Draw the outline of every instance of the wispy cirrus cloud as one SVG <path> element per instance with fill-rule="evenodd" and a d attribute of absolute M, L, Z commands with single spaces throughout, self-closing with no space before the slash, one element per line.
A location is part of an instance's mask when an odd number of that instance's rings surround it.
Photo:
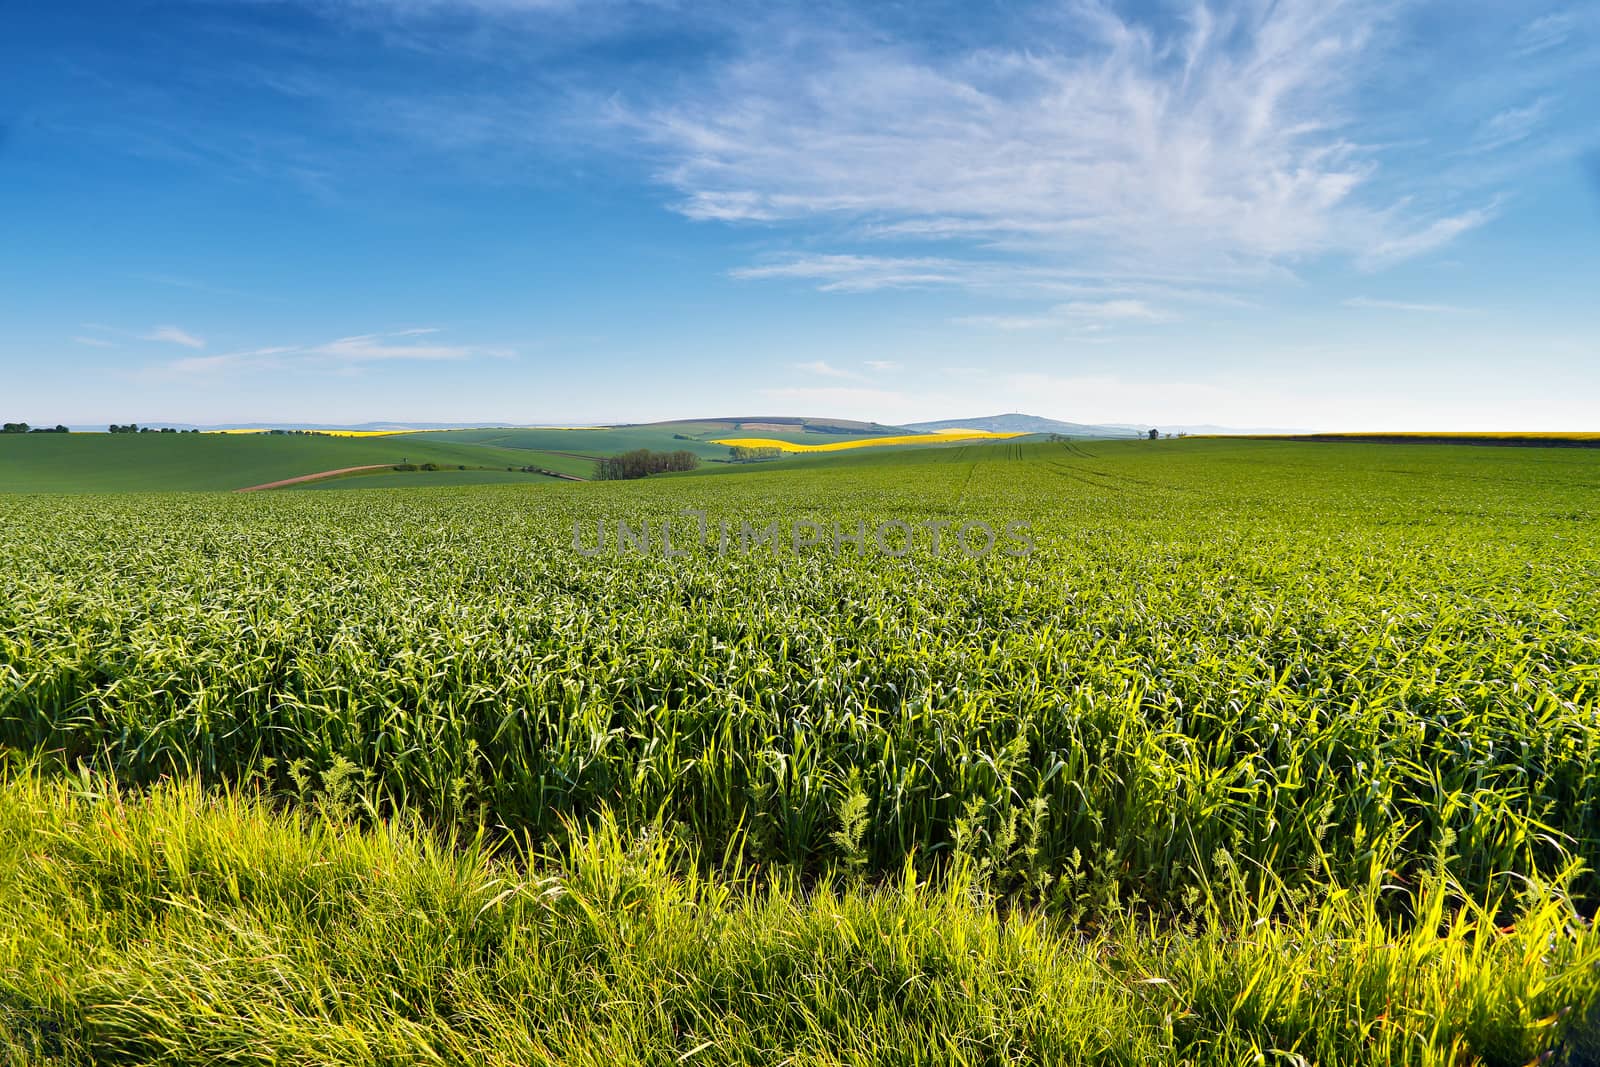
<path fill-rule="evenodd" d="M 1131 5 L 1102 0 L 1008 4 L 950 37 L 927 31 L 941 19 L 905 19 L 886 5 L 679 5 L 651 0 L 300 0 L 422 64 L 487 63 L 517 83 L 484 79 L 451 93 L 422 93 L 335 72 L 337 55 L 314 48 L 297 69 L 272 70 L 265 82 L 303 111 L 306 106 L 498 182 L 548 162 L 551 152 L 639 163 L 642 152 L 677 212 L 698 221 L 811 227 L 823 252 L 735 270 L 736 278 L 810 280 L 827 292 L 936 287 L 994 288 L 1003 270 L 1072 268 L 1102 280 L 1203 276 L 1211 287 L 1254 285 L 1331 256 L 1370 270 L 1431 253 L 1496 218 L 1493 183 L 1539 161 L 1513 158 L 1551 124 L 1548 87 L 1536 77 L 1499 78 L 1530 50 L 1564 58 L 1595 21 L 1580 5 L 1539 15 L 1462 13 L 1460 39 L 1494 40 L 1505 69 L 1483 70 L 1481 81 L 1513 86 L 1448 108 L 1465 130 L 1437 151 L 1481 156 L 1470 180 L 1399 162 L 1391 142 L 1435 137 L 1420 109 L 1409 123 L 1396 119 L 1394 70 L 1411 70 L 1410 89 L 1453 83 L 1444 48 L 1395 60 L 1417 5 L 1380 0 L 1243 0 L 1229 4 Z M 622 45 L 668 30 L 685 46 L 642 63 Z M 332 182 L 340 166 L 337 155 L 302 164 Z M 1584 148 L 1575 140 L 1549 152 L 1568 158 Z M 936 251 L 926 256 L 904 253 L 918 243 Z M 892 242 L 895 255 L 862 254 Z"/>
<path fill-rule="evenodd" d="M 1552 96 L 1542 96 L 1523 106 L 1507 108 L 1492 115 L 1481 123 L 1476 138 L 1468 150 L 1475 152 L 1492 152 L 1524 140 L 1534 134 L 1542 123 L 1550 114 L 1555 101 Z"/>
<path fill-rule="evenodd" d="M 1579 9 L 1575 7 L 1567 10 L 1551 12 L 1540 16 L 1527 23 L 1518 34 L 1515 41 L 1515 50 L 1519 56 L 1529 56 L 1559 47 L 1567 42 L 1579 27 L 1581 15 Z"/>
<path fill-rule="evenodd" d="M 79 325 L 88 334 L 72 337 L 76 343 L 97 347 L 120 347 L 106 337 L 116 337 L 128 340 L 175 344 L 184 347 L 198 349 L 205 347 L 205 340 L 177 326 L 169 325 L 156 326 L 141 332 L 95 322 L 84 322 Z"/>
<path fill-rule="evenodd" d="M 188 332 L 177 326 L 166 325 L 156 327 L 147 333 L 140 335 L 142 340 L 176 344 L 185 347 L 197 349 L 205 347 L 205 340 Z"/>
<path fill-rule="evenodd" d="M 405 342 L 397 342 L 391 339 L 433 332 L 425 330 L 410 330 L 387 334 L 374 334 L 346 337 L 306 349 L 310 354 L 329 357 L 341 361 L 362 362 L 396 360 L 460 360 L 470 358 L 477 350 L 469 346 L 424 344 Z"/>
<path fill-rule="evenodd" d="M 732 278 L 747 280 L 774 279 L 794 279 L 813 282 L 823 291 L 846 292 L 867 292 L 881 289 L 918 288 L 961 284 L 972 269 L 972 265 L 954 259 L 917 257 L 885 257 L 855 254 L 822 254 L 789 258 L 783 261 L 736 268 L 729 273 Z"/>
<path fill-rule="evenodd" d="M 1169 314 L 1138 300 L 1110 300 L 1098 302 L 1072 302 L 1060 306 L 1057 311 L 1066 318 L 1102 322 L 1130 321 L 1143 322 L 1162 322 L 1172 318 Z"/>
<path fill-rule="evenodd" d="M 1381 51 L 1394 6 L 1361 0 L 1237 4 L 1222 12 L 1198 4 L 1171 29 L 1125 17 L 1100 3 L 1069 4 L 1049 35 L 1015 46 L 939 55 L 839 36 L 790 39 L 786 50 L 751 50 L 717 70 L 706 85 L 666 104 L 621 109 L 618 121 L 655 146 L 663 159 L 660 180 L 680 193 L 676 208 L 690 218 L 731 223 L 832 222 L 854 240 L 936 241 L 1078 265 L 1104 275 L 1138 276 L 1179 267 L 1238 274 L 1334 253 L 1381 265 L 1434 250 L 1493 216 L 1483 203 L 1423 208 L 1379 182 L 1383 154 L 1350 136 L 1361 75 Z M 821 287 L 838 291 L 966 282 L 990 269 L 972 256 L 903 257 L 892 265 L 843 254 L 737 271 L 745 278 L 808 277 L 807 267 L 828 270 Z"/>
<path fill-rule="evenodd" d="M 911 257 L 824 253 L 794 255 L 729 271 L 731 277 L 740 280 L 793 280 L 808 283 L 823 292 L 870 293 L 882 290 L 961 288 L 989 295 L 1028 299 L 1135 300 L 1157 299 L 1170 302 L 1248 307 L 1250 302 L 1228 290 L 1228 285 L 1241 279 L 1164 271 L 1134 277 L 1114 275 L 1076 267 L 1012 261 L 989 256 L 962 259 L 951 257 Z"/>
<path fill-rule="evenodd" d="M 424 362 L 469 360 L 475 358 L 514 358 L 515 350 L 507 347 L 460 344 L 447 345 L 415 342 L 407 339 L 441 332 L 429 327 L 350 336 L 313 344 L 294 344 L 259 347 L 214 355 L 189 357 L 169 362 L 156 368 L 160 373 L 189 375 L 269 369 L 355 369 L 368 364 L 398 361 Z"/>
<path fill-rule="evenodd" d="M 229 370 L 264 369 L 279 368 L 286 364 L 280 357 L 286 354 L 303 351 L 295 346 L 273 346 L 202 356 L 186 357 L 168 362 L 152 369 L 158 373 L 188 375 L 212 373 Z"/>
<path fill-rule="evenodd" d="M 1048 329 L 1078 329 L 1092 332 L 1104 330 L 1117 325 L 1166 323 L 1176 317 L 1173 313 L 1136 299 L 1113 299 L 1100 301 L 1072 301 L 1056 305 L 1043 313 L 1024 315 L 974 315 L 957 317 L 951 321 L 960 325 L 1009 331 Z"/>
<path fill-rule="evenodd" d="M 1461 235 L 1490 221 L 1498 212 L 1498 203 L 1438 219 L 1422 229 L 1382 239 L 1364 250 L 1357 263 L 1364 269 L 1374 270 L 1442 248 Z"/>

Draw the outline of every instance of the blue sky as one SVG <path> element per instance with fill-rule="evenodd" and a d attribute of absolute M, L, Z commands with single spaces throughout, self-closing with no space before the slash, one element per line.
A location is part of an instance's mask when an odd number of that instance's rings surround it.
<path fill-rule="evenodd" d="M 1591 2 L 1260 0 L 1230 4 L 1131 2 L 630 3 L 623 0 L 84 0 L 12 7 L 0 37 L 0 364 L 4 418 L 51 424 L 425 421 L 586 422 L 735 414 L 803 414 L 908 421 L 1020 410 L 1069 420 L 1344 429 L 1600 429 L 1600 7 Z"/>

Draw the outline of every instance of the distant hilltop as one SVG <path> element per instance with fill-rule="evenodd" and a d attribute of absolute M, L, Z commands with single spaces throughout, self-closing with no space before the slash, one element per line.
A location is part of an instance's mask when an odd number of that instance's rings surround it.
<path fill-rule="evenodd" d="M 941 420 L 906 424 L 907 429 L 929 432 L 936 432 L 952 429 L 971 429 L 998 432 L 1040 434 L 1057 434 L 1085 437 L 1137 437 L 1148 429 L 1122 425 L 1100 425 L 1071 423 L 1033 415 L 1012 413 L 971 418 Z"/>

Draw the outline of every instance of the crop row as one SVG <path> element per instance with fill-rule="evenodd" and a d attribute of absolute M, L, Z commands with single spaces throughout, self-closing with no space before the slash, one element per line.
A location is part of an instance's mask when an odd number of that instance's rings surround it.
<path fill-rule="evenodd" d="M 1234 876 L 1300 887 L 1361 882 L 1386 865 L 1402 883 L 1443 862 L 1472 889 L 1600 857 L 1600 577 L 1592 462 L 1518 451 L 1469 460 L 1402 450 L 1385 470 L 1375 448 L 1192 443 L 1182 447 L 1052 445 L 841 469 L 679 479 L 633 485 L 305 494 L 9 498 L 0 503 L 0 742 L 100 765 L 133 781 L 178 774 L 242 781 L 382 813 L 400 808 L 551 840 L 607 810 L 626 827 L 662 822 L 700 853 L 813 872 L 839 867 L 885 873 L 960 851 L 1003 888 L 1065 907 L 1192 901 Z M 729 521 L 1027 521 L 1039 545 L 1030 556 L 691 551 L 681 558 L 573 551 L 573 526 L 675 517 L 686 507 Z"/>

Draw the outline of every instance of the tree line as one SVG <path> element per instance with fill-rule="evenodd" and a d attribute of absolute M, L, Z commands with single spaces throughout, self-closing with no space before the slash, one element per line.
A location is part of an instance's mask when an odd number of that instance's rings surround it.
<path fill-rule="evenodd" d="M 139 427 L 135 422 L 126 425 L 112 424 L 108 427 L 108 432 L 113 434 L 132 433 L 188 433 L 197 434 L 201 432 L 197 429 L 181 430 L 168 427 L 157 430 L 151 427 Z"/>
<path fill-rule="evenodd" d="M 6 422 L 0 432 L 8 434 L 37 433 L 66 433 L 70 432 L 66 426 L 59 424 L 53 428 L 39 427 L 35 428 L 24 422 Z"/>
<path fill-rule="evenodd" d="M 749 462 L 780 458 L 783 454 L 783 450 L 775 446 L 756 446 L 734 445 L 730 447 L 730 462 Z"/>
<path fill-rule="evenodd" d="M 641 478 L 658 473 L 695 470 L 699 464 L 698 458 L 691 451 L 657 452 L 646 449 L 638 449 L 615 456 L 601 458 L 596 464 L 595 480 L 625 480 Z"/>

